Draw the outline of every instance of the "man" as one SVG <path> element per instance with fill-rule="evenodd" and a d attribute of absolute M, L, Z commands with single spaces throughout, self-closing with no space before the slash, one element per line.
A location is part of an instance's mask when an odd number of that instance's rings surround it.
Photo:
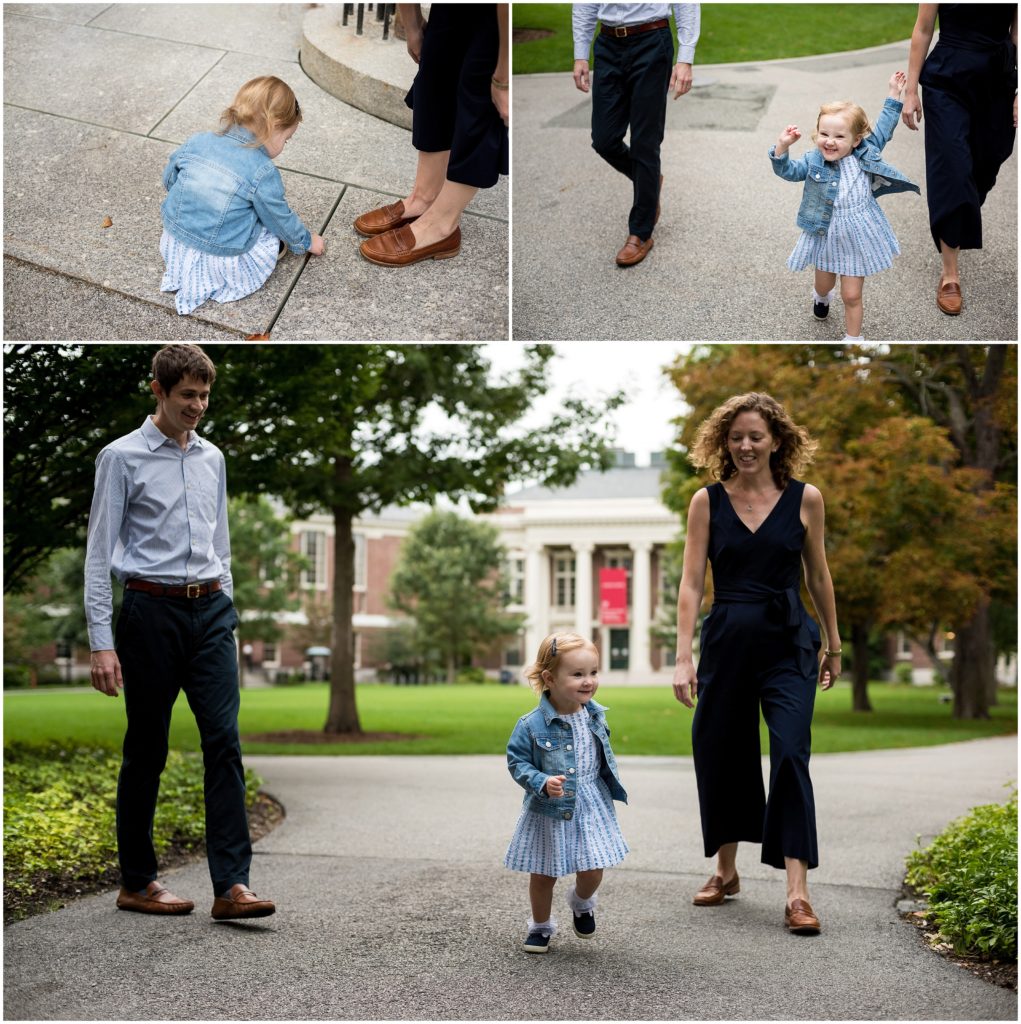
<path fill-rule="evenodd" d="M 147 417 L 140 428 L 103 448 L 96 461 L 96 487 L 89 520 L 84 597 L 90 637 L 92 686 L 113 698 L 124 689 L 127 724 L 117 796 L 117 835 L 122 886 L 116 902 L 119 909 L 157 914 L 187 914 L 195 904 L 175 896 L 158 882 L 152 829 L 160 778 L 166 760 L 172 708 L 182 687 L 197 721 L 203 749 L 207 855 L 214 893 L 212 916 L 218 920 L 268 916 L 276 911 L 273 902 L 259 898 L 248 888 L 251 848 L 245 805 L 245 784 L 238 731 L 239 693 L 227 515 L 225 466 L 222 452 L 195 432 L 207 408 L 216 368 L 198 345 L 170 345 L 159 350 L 153 359 L 151 388 L 158 402 L 155 415 Z M 110 571 L 126 586 L 113 641 Z"/>
<path fill-rule="evenodd" d="M 660 214 L 660 194 L 663 178 L 660 172 L 660 148 L 664 133 L 667 92 L 673 92 L 675 100 L 690 90 L 695 46 L 699 37 L 700 4 L 586 3 L 573 5 L 574 79 L 577 89 L 588 93 L 590 80 L 588 57 L 597 22 L 601 25 L 594 52 L 598 69 L 593 88 L 592 121 L 592 145 L 599 155 L 633 182 L 633 203 L 629 218 L 629 236 L 615 258 L 618 266 L 632 266 L 642 261 L 653 246 L 652 232 Z M 669 29 L 670 7 L 674 11 L 678 43 L 677 62 L 673 62 L 673 43 Z M 630 126 L 630 147 L 622 141 Z"/>

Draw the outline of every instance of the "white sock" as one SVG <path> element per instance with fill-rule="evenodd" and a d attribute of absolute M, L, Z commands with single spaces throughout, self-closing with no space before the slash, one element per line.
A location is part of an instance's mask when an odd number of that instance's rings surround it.
<path fill-rule="evenodd" d="M 593 910 L 597 904 L 598 900 L 598 893 L 594 893 L 590 898 L 582 900 L 577 896 L 576 887 L 572 887 L 566 894 L 566 898 L 569 905 L 574 913 L 581 913 Z"/>
<path fill-rule="evenodd" d="M 835 288 L 831 290 L 825 295 L 820 295 L 813 287 L 813 300 L 817 303 L 822 303 L 828 306 L 831 304 L 835 292 Z"/>
<path fill-rule="evenodd" d="M 864 342 L 863 336 L 859 336 L 853 337 L 846 334 L 842 340 L 845 342 L 859 343 Z"/>
<path fill-rule="evenodd" d="M 551 917 L 548 921 L 540 923 L 535 922 L 530 916 L 527 922 L 528 930 L 529 934 L 534 933 L 541 933 L 551 937 L 556 934 L 557 928 L 555 919 Z"/>

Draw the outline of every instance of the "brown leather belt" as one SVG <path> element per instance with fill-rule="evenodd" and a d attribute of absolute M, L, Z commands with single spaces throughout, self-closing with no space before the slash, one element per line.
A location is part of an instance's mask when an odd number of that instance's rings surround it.
<path fill-rule="evenodd" d="M 664 28 L 669 26 L 669 19 L 661 19 L 636 25 L 618 26 L 610 26 L 605 24 L 601 24 L 601 34 L 608 34 L 618 38 L 624 38 L 633 35 Z"/>
<path fill-rule="evenodd" d="M 126 589 L 146 592 L 155 596 L 197 598 L 202 597 L 221 590 L 221 582 L 216 580 L 200 583 L 194 583 L 183 585 L 167 585 L 136 578 L 128 580 L 125 584 Z"/>

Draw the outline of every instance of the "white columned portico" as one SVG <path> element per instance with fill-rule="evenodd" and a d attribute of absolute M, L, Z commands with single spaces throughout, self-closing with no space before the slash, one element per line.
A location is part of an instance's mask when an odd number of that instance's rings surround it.
<path fill-rule="evenodd" d="M 651 543 L 647 541 L 636 541 L 631 544 L 633 561 L 632 566 L 632 614 L 631 618 L 629 672 L 632 678 L 645 676 L 652 672 L 650 643 L 651 609 L 650 591 L 651 583 Z"/>
<path fill-rule="evenodd" d="M 588 542 L 575 542 L 571 546 L 575 559 L 575 622 L 574 631 L 587 640 L 591 638 L 593 611 L 593 590 L 592 557 L 594 545 Z"/>
<path fill-rule="evenodd" d="M 549 567 L 549 558 L 545 546 L 541 544 L 529 544 L 526 550 L 526 569 L 525 584 L 526 606 L 530 613 L 526 622 L 525 635 L 525 665 L 532 664 L 538 652 L 539 644 L 549 632 L 549 611 L 550 607 L 548 573 Z"/>

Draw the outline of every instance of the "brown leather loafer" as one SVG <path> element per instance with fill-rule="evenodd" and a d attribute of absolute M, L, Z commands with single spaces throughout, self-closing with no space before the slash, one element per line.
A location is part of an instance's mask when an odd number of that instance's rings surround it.
<path fill-rule="evenodd" d="M 963 298 L 959 284 L 955 282 L 944 283 L 942 276 L 937 289 L 936 302 L 938 307 L 944 314 L 953 316 L 961 313 L 963 305 Z"/>
<path fill-rule="evenodd" d="M 619 267 L 632 266 L 642 261 L 651 249 L 653 245 L 653 240 L 651 236 L 647 241 L 643 242 L 636 235 L 629 235 L 627 240 L 616 256 L 616 262 Z"/>
<path fill-rule="evenodd" d="M 275 904 L 269 900 L 261 899 L 243 884 L 238 883 L 231 888 L 227 897 L 215 897 L 210 915 L 217 920 L 227 920 L 264 917 L 275 913 Z"/>
<path fill-rule="evenodd" d="M 712 876 L 702 888 L 697 892 L 692 901 L 695 906 L 710 906 L 722 904 L 726 896 L 736 895 L 740 890 L 739 876 L 735 874 L 734 878 L 725 884 L 721 876 L 717 875 Z"/>
<path fill-rule="evenodd" d="M 821 927 L 819 920 L 807 900 L 795 899 L 789 905 L 785 907 L 784 924 L 792 933 L 801 934 L 819 934 Z"/>
<path fill-rule="evenodd" d="M 122 887 L 116 901 L 117 909 L 154 914 L 188 914 L 194 909 L 194 903 L 175 896 L 156 880 L 147 885 L 144 895 L 130 891 Z"/>
<path fill-rule="evenodd" d="M 375 209 L 359 216 L 353 223 L 354 229 L 364 236 L 374 236 L 403 226 L 414 221 L 418 217 L 406 217 L 403 200 Z"/>
<path fill-rule="evenodd" d="M 371 262 L 385 266 L 404 266 L 428 259 L 447 259 L 459 254 L 461 243 L 461 229 L 456 227 L 453 233 L 438 242 L 416 249 L 416 240 L 411 228 L 406 225 L 366 240 L 360 247 L 361 254 Z"/>

